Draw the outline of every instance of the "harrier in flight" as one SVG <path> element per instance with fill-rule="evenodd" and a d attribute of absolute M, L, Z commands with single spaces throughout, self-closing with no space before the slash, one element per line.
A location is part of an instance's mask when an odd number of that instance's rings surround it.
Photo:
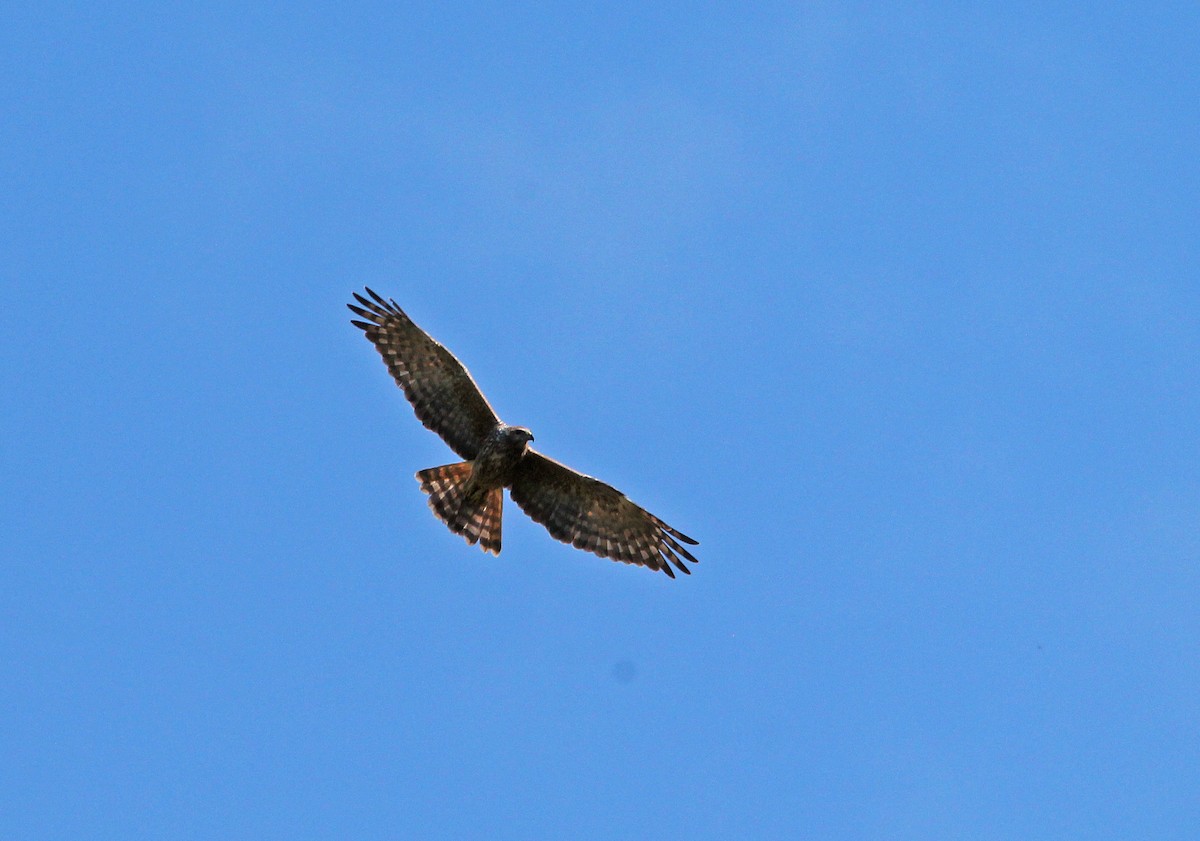
<path fill-rule="evenodd" d="M 393 301 L 384 299 L 368 288 L 369 300 L 355 293 L 359 305 L 347 306 L 365 321 L 351 320 L 373 344 L 425 427 L 437 433 L 464 461 L 419 471 L 416 475 L 435 515 L 470 544 L 478 543 L 485 552 L 500 554 L 503 490 L 507 487 L 514 502 L 556 539 L 602 557 L 659 570 L 674 578 L 674 569 L 691 574 L 684 561 L 698 562 L 682 544 L 698 543 L 635 504 L 611 486 L 546 457 L 529 446 L 534 437 L 528 429 L 502 423 L 463 364 L 452 353 L 417 326 Z"/>

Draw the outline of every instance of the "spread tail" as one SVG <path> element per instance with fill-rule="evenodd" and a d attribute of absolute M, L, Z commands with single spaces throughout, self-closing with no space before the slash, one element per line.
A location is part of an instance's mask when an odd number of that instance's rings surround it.
<path fill-rule="evenodd" d="M 499 487 L 482 491 L 471 486 L 472 462 L 462 462 L 419 471 L 415 476 L 421 484 L 421 490 L 429 495 L 429 504 L 435 515 L 453 531 L 461 535 L 471 544 L 478 543 L 484 551 L 499 555 L 501 547 L 501 536 L 503 489 Z"/>

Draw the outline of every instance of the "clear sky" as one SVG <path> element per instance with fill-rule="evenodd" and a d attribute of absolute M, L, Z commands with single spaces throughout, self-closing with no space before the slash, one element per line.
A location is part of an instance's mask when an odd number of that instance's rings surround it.
<path fill-rule="evenodd" d="M 614 838 L 997 839 L 1195 839 L 1200 829 L 1200 238 L 1200 11 L 1194 3 L 426 4 L 95 4 L 9 3 L 0 15 L 0 756 L 0 833 L 5 839 Z M 503 419 L 532 428 L 542 451 L 611 483 L 700 542 L 696 573 L 676 581 L 557 544 L 508 502 L 500 559 L 468 546 L 431 517 L 412 473 L 455 459 L 417 420 L 343 305 L 366 284 L 393 298 L 468 364 Z"/>

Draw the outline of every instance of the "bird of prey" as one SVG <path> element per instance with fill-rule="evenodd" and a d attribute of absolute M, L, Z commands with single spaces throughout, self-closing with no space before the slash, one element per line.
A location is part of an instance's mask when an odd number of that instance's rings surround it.
<path fill-rule="evenodd" d="M 448 350 L 417 326 L 397 304 L 366 288 L 370 300 L 354 292 L 359 305 L 347 304 L 363 321 L 351 320 L 372 342 L 424 425 L 438 434 L 463 461 L 419 471 L 415 475 L 435 515 L 470 544 L 478 543 L 485 552 L 500 553 L 503 489 L 507 487 L 514 502 L 558 540 L 623 563 L 640 565 L 676 577 L 672 568 L 691 574 L 684 561 L 698 562 L 682 544 L 698 543 L 644 510 L 610 485 L 572 469 L 528 447 L 534 436 L 527 428 L 502 423 L 463 364 Z"/>

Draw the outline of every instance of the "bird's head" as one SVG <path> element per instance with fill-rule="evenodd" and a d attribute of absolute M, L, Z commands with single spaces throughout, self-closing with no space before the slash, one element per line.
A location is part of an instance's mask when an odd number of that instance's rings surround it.
<path fill-rule="evenodd" d="M 496 445 L 511 456 L 519 457 L 524 455 L 528 450 L 529 442 L 533 440 L 533 435 L 529 429 L 522 427 L 510 426 L 502 423 L 494 434 L 499 435 Z"/>
<path fill-rule="evenodd" d="M 523 455 L 527 452 L 529 444 L 534 438 L 533 434 L 528 428 L 522 427 L 509 427 L 507 433 L 510 444 L 518 455 Z"/>

